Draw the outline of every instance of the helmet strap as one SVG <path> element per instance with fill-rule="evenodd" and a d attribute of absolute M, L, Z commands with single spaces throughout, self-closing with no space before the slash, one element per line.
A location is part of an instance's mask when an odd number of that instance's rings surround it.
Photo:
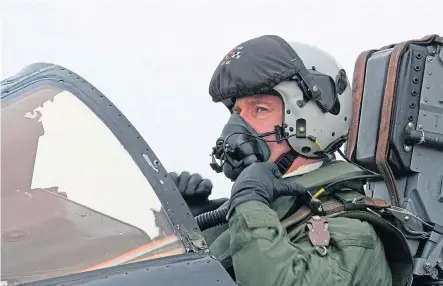
<path fill-rule="evenodd" d="M 295 160 L 295 159 L 299 157 L 299 155 L 295 150 L 291 149 L 291 150 L 281 155 L 276 159 L 275 163 L 277 166 L 282 175 L 285 174 L 292 165 Z"/>

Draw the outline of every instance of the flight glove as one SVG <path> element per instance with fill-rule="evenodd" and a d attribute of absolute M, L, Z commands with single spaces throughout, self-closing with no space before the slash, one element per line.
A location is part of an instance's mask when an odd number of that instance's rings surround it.
<path fill-rule="evenodd" d="M 227 218 L 229 219 L 236 206 L 242 203 L 252 200 L 260 201 L 268 205 L 280 196 L 304 196 L 308 190 L 302 186 L 295 183 L 286 181 L 280 178 L 282 175 L 275 164 L 266 162 L 260 162 L 258 163 L 253 163 L 242 171 L 234 183 L 231 192 L 231 197 L 229 202 Z"/>
<path fill-rule="evenodd" d="M 189 172 L 185 171 L 179 175 L 175 172 L 170 172 L 169 174 L 171 178 L 179 190 L 182 196 L 186 202 L 192 213 L 194 217 L 202 213 L 213 210 L 217 208 L 224 203 L 228 199 L 223 199 L 209 200 L 208 198 L 212 192 L 213 187 L 212 182 L 208 179 L 203 179 L 201 175 L 197 173 L 192 174 L 192 176 Z"/>

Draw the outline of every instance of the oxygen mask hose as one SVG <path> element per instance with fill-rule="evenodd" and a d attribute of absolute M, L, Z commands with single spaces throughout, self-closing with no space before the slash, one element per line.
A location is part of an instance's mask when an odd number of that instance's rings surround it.
<path fill-rule="evenodd" d="M 226 223 L 227 223 L 226 216 L 228 212 L 228 207 L 223 207 L 218 209 L 204 213 L 201 214 L 195 217 L 196 220 L 199 227 L 201 231 L 203 231 L 209 228 Z"/>
<path fill-rule="evenodd" d="M 225 206 L 227 207 L 221 207 L 218 209 L 204 213 L 201 214 L 195 217 L 195 218 L 200 229 L 202 231 L 206 230 L 206 229 L 227 223 L 226 217 L 228 213 L 229 207 Z M 304 196 L 308 195 L 309 198 L 312 198 L 312 196 L 308 190 L 302 194 L 302 192 L 295 196 Z M 322 189 L 315 193 L 315 195 L 319 196 L 324 190 Z M 284 196 L 288 196 L 292 195 L 288 193 L 287 194 L 283 194 Z M 229 203 L 229 201 L 225 203 L 225 204 Z"/>

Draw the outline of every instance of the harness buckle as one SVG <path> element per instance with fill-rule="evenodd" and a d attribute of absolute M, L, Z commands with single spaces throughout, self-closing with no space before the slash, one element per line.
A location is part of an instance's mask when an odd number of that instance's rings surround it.
<path fill-rule="evenodd" d="M 330 241 L 330 234 L 328 230 L 328 223 L 321 217 L 317 215 L 313 215 L 307 222 L 307 227 L 309 230 L 308 236 L 312 244 L 321 256 L 325 256 L 328 252 L 327 247 Z"/>

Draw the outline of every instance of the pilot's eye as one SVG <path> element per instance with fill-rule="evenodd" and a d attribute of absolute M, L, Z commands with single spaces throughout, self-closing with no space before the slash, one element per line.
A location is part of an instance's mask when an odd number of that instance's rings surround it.
<path fill-rule="evenodd" d="M 257 107 L 256 111 L 257 109 L 257 112 L 261 113 L 266 112 L 269 110 L 263 107 Z"/>

